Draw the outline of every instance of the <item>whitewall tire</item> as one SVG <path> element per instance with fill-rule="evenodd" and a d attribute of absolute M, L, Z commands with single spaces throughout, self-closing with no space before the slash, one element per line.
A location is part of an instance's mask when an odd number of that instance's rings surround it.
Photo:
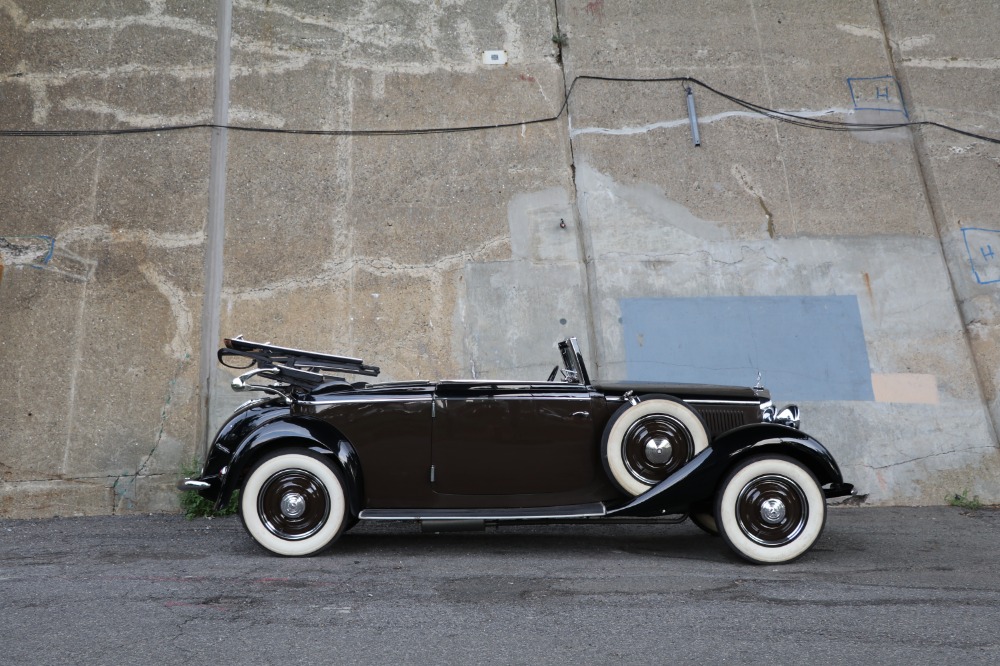
<path fill-rule="evenodd" d="M 761 456 L 748 459 L 733 470 L 720 487 L 716 503 L 716 521 L 721 534 L 729 546 L 741 557 L 755 563 L 786 563 L 798 558 L 811 548 L 822 532 L 826 518 L 826 503 L 822 488 L 810 470 L 795 460 L 782 456 Z"/>
<path fill-rule="evenodd" d="M 306 556 L 316 554 L 332 543 L 343 531 L 347 510 L 344 484 L 340 471 L 318 457 L 300 449 L 279 451 L 267 456 L 257 463 L 247 478 L 240 493 L 240 513 L 245 527 L 253 539 L 267 550 L 283 556 Z"/>
<path fill-rule="evenodd" d="M 666 478 L 707 447 L 708 435 L 701 418 L 689 407 L 679 400 L 662 397 L 655 397 L 642 400 L 617 412 L 606 429 L 602 443 L 602 453 L 607 471 L 614 483 L 624 492 L 633 496 L 641 495 Z"/>

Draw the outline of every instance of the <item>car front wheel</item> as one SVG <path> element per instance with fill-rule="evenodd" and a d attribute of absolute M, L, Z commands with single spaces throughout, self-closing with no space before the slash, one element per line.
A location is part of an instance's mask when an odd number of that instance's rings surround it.
<path fill-rule="evenodd" d="M 266 549 L 276 554 L 287 556 L 306 556 L 316 554 L 332 543 L 343 531 L 347 512 L 345 491 L 340 471 L 320 458 L 302 450 L 284 450 L 270 454 L 257 463 L 249 475 L 240 493 L 240 513 L 245 527 L 253 539 Z"/>
<path fill-rule="evenodd" d="M 738 466 L 729 474 L 720 488 L 716 503 L 716 522 L 721 534 L 729 546 L 743 558 L 755 563 L 784 563 L 794 560 L 808 551 L 820 536 L 826 520 L 826 503 L 822 488 L 812 472 L 798 462 L 783 456 L 762 456 L 749 459 Z"/>

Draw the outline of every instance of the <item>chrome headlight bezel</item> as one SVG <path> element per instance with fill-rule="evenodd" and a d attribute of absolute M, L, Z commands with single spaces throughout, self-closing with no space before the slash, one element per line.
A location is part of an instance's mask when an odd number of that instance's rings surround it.
<path fill-rule="evenodd" d="M 796 429 L 800 429 L 801 423 L 800 410 L 798 406 L 794 404 L 789 404 L 778 410 L 776 408 L 770 400 L 761 403 L 761 421 L 767 423 L 774 423 L 791 427 Z"/>
<path fill-rule="evenodd" d="M 797 405 L 789 404 L 778 411 L 774 418 L 774 422 L 791 427 L 796 429 L 800 429 L 801 423 L 800 409 Z"/>

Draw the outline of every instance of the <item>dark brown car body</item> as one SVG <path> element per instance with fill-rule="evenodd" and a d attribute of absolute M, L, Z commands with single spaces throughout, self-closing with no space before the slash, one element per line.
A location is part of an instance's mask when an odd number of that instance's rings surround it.
<path fill-rule="evenodd" d="M 233 381 L 238 390 L 263 390 L 273 395 L 241 406 L 222 427 L 213 442 L 200 478 L 180 483 L 223 506 L 261 460 L 277 451 L 297 450 L 324 460 L 343 482 L 348 526 L 359 519 L 483 522 L 515 520 L 570 520 L 696 514 L 714 518 L 713 503 L 723 478 L 743 459 L 768 454 L 790 458 L 809 470 L 829 498 L 850 493 L 832 456 L 819 442 L 797 429 L 797 409 L 778 420 L 766 389 L 683 384 L 591 382 L 575 339 L 560 342 L 563 381 L 529 381 L 463 380 L 459 381 L 379 383 L 349 382 L 330 373 L 376 375 L 379 370 L 358 360 L 236 340 L 219 352 L 224 364 L 258 368 Z M 630 428 L 625 443 L 607 443 L 612 424 L 645 401 L 692 414 L 703 427 L 708 444 L 700 451 L 687 430 L 700 430 L 690 415 L 677 420 L 654 413 Z M 644 479 L 642 489 L 630 491 L 616 480 L 607 458 L 622 449 L 625 467 Z M 272 385 L 247 384 L 253 374 L 275 381 Z M 255 507 L 244 498 L 243 512 Z M 267 512 L 263 498 L 255 506 Z"/>

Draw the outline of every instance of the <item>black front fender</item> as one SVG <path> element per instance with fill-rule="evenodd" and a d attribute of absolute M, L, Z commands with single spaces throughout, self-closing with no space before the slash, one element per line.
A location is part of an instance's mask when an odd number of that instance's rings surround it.
<path fill-rule="evenodd" d="M 287 416 L 263 424 L 247 436 L 232 453 L 228 471 L 222 484 L 217 506 L 225 506 L 234 491 L 240 488 L 246 475 L 261 456 L 278 448 L 287 447 L 305 448 L 318 455 L 328 458 L 344 472 L 348 486 L 345 490 L 351 511 L 356 515 L 361 510 L 363 498 L 362 479 L 360 460 L 352 444 L 337 430 L 324 422 L 297 416 Z"/>
<path fill-rule="evenodd" d="M 851 484 L 844 484 L 840 470 L 833 457 L 823 445 L 802 431 L 784 425 L 763 423 L 748 425 L 729 431 L 712 442 L 710 446 L 675 473 L 642 495 L 608 507 L 607 515 L 640 516 L 654 516 L 687 512 L 692 504 L 712 499 L 720 482 L 733 465 L 749 456 L 767 453 L 788 456 L 807 466 L 822 485 L 831 484 L 832 493 L 828 492 L 828 497 L 851 493 Z"/>

